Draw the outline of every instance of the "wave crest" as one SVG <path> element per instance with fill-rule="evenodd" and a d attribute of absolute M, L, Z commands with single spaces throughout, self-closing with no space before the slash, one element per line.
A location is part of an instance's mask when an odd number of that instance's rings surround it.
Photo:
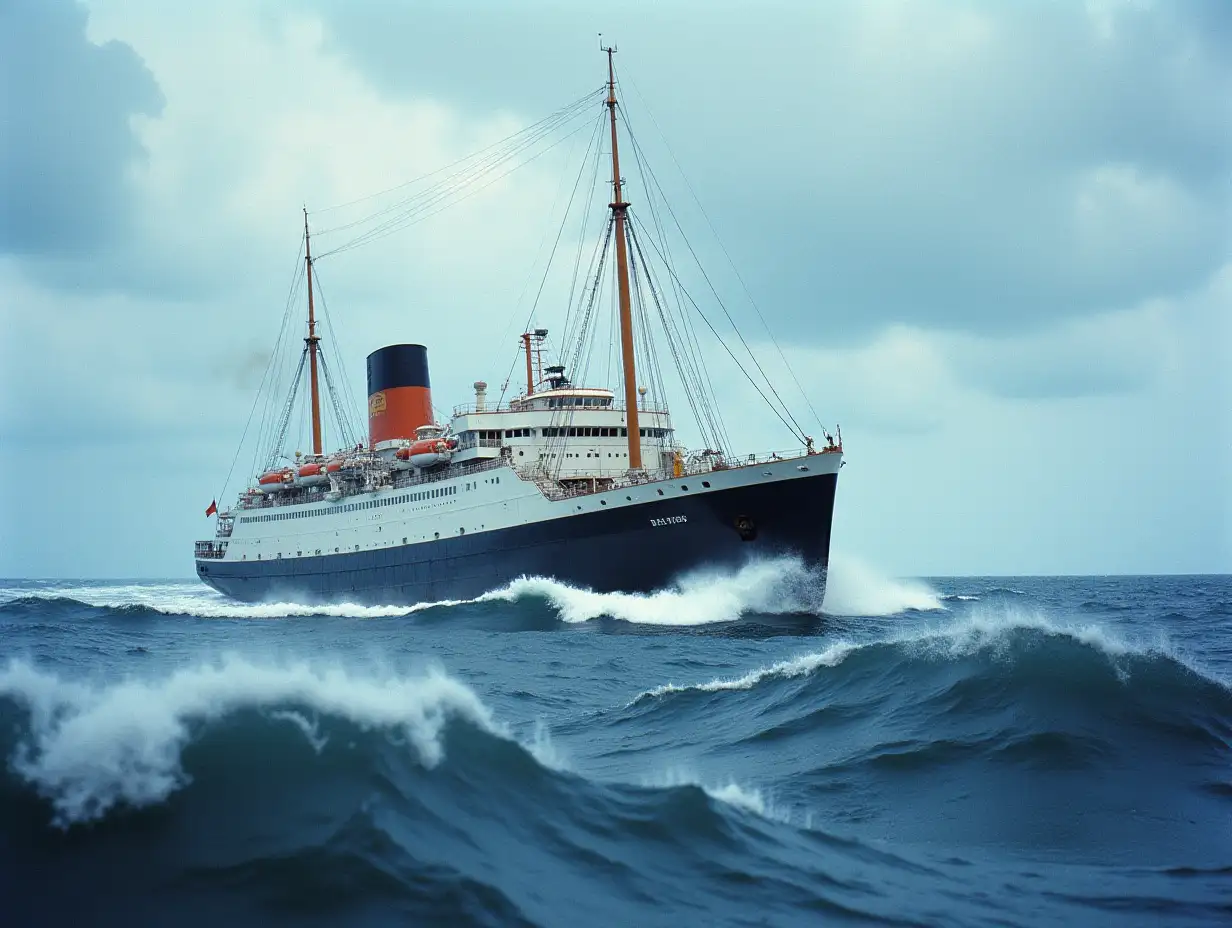
<path fill-rule="evenodd" d="M 740 676 L 687 684 L 667 683 L 639 693 L 627 705 L 683 692 L 715 692 L 749 690 L 764 682 L 811 675 L 824 668 L 836 668 L 854 655 L 872 651 L 894 651 L 899 661 L 928 660 L 952 660 L 984 654 L 1007 662 L 1022 656 L 1030 644 L 1023 641 L 1023 633 L 1071 642 L 1095 650 L 1109 662 L 1122 682 L 1128 681 L 1129 671 L 1122 663 L 1124 659 L 1161 660 L 1205 682 L 1232 693 L 1232 686 L 1176 652 L 1162 635 L 1156 641 L 1128 641 L 1099 625 L 1068 625 L 1055 623 L 1039 613 L 1013 609 L 975 609 L 958 620 L 866 642 L 836 641 L 820 651 L 810 651 L 751 670 Z"/>
<path fill-rule="evenodd" d="M 19 743 L 12 761 L 12 769 L 52 802 L 59 825 L 98 819 L 117 804 L 143 806 L 162 801 L 188 781 L 181 765 L 181 752 L 198 727 L 242 709 L 286 712 L 293 706 L 348 719 L 359 726 L 401 732 L 414 749 L 420 763 L 433 767 L 443 758 L 442 735 L 448 721 L 456 716 L 492 733 L 500 732 L 487 708 L 469 688 L 435 669 L 416 677 L 356 677 L 340 669 L 319 670 L 305 663 L 283 666 L 262 666 L 235 657 L 177 672 L 159 681 L 127 680 L 99 685 L 67 681 L 20 661 L 11 661 L 0 673 L 0 695 L 25 708 L 30 718 L 29 735 Z"/>
<path fill-rule="evenodd" d="M 674 588 L 648 593 L 602 593 L 576 587 L 545 577 L 521 577 L 501 589 L 484 594 L 478 600 L 514 602 L 531 597 L 545 599 L 566 623 L 580 623 L 606 617 L 637 624 L 672 626 L 693 626 L 736 621 L 745 613 L 778 614 L 820 612 L 819 596 L 820 579 L 794 559 L 783 558 L 750 563 L 734 574 L 716 569 L 704 569 L 683 577 Z"/>

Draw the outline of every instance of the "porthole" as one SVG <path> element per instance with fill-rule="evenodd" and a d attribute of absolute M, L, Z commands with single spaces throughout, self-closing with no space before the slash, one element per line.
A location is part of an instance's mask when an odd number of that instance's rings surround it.
<path fill-rule="evenodd" d="M 662 489 L 658 489 L 657 492 L 659 496 L 663 496 L 664 495 L 664 491 Z"/>
<path fill-rule="evenodd" d="M 630 496 L 626 496 L 626 500 L 631 502 L 632 498 L 631 496 Z"/>
<path fill-rule="evenodd" d="M 710 488 L 711 484 L 707 481 L 703 481 L 701 485 L 705 488 Z"/>
<path fill-rule="evenodd" d="M 680 489 L 685 492 L 689 491 L 688 490 L 688 486 L 686 485 L 681 485 Z"/>
<path fill-rule="evenodd" d="M 607 501 L 605 500 L 601 500 L 600 503 L 600 505 L 606 506 L 607 505 Z"/>

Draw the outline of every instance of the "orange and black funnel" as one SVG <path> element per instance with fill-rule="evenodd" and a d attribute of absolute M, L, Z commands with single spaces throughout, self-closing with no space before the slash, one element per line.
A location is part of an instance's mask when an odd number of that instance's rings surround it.
<path fill-rule="evenodd" d="M 370 446 L 377 451 L 380 443 L 401 439 L 415 439 L 415 429 L 433 421 L 427 353 L 425 346 L 417 344 L 401 344 L 382 347 L 367 357 L 367 374 Z"/>

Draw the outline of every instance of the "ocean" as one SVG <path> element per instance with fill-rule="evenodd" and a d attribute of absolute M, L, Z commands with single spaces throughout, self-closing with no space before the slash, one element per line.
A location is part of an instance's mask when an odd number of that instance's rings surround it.
<path fill-rule="evenodd" d="M 0 922 L 6 926 L 77 925 L 707 925 L 1232 925 L 1232 576 L 891 578 L 837 559 L 822 603 L 814 579 L 789 560 L 754 564 L 735 574 L 699 574 L 656 596 L 599 595 L 528 577 L 472 601 L 371 608 L 232 604 L 195 582 L 0 581 Z"/>

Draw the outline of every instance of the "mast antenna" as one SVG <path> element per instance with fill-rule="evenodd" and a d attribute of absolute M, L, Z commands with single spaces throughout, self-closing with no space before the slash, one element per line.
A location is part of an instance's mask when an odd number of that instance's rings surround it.
<path fill-rule="evenodd" d="M 629 271 L 625 227 L 628 205 L 622 197 L 622 181 L 620 172 L 616 120 L 616 96 L 613 57 L 617 48 L 600 46 L 607 55 L 609 72 L 607 105 L 609 109 L 612 147 L 613 201 L 609 204 L 612 212 L 616 242 L 617 274 L 619 297 L 619 314 L 628 444 L 629 468 L 634 471 L 642 468 L 636 376 L 635 371 Z"/>
<path fill-rule="evenodd" d="M 316 334 L 313 287 L 313 271 L 307 210 L 305 205 L 304 210 L 305 255 L 307 278 L 308 313 L 308 336 L 304 339 L 310 356 L 310 386 L 313 454 L 319 457 L 322 453 L 322 442 L 317 358 L 319 338 Z"/>

